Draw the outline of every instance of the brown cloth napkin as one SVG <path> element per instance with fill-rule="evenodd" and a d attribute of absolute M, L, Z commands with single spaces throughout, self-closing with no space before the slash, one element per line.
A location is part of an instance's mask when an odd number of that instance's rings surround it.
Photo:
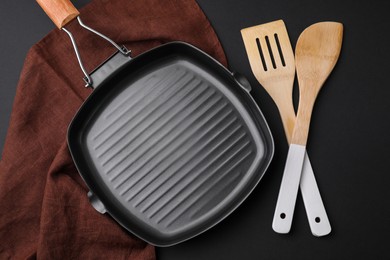
<path fill-rule="evenodd" d="M 32 48 L 27 55 L 18 86 L 9 128 L 0 166 L 0 259 L 77 259 L 81 258 L 130 259 L 155 259 L 154 247 L 149 245 L 127 232 L 108 216 L 97 213 L 90 205 L 86 196 L 87 190 L 72 161 L 66 143 L 67 126 L 85 98 L 91 93 L 91 89 L 85 89 L 82 79 L 83 75 L 78 65 L 68 35 L 58 30 L 54 30 Z M 226 60 L 221 46 L 213 29 L 199 7 L 194 0 L 95 0 L 80 11 L 85 23 L 131 49 L 134 56 L 162 43 L 177 40 L 188 42 L 202 49 L 226 65 Z M 74 33 L 80 48 L 81 55 L 88 70 L 91 71 L 114 51 L 113 47 L 81 28 L 75 21 L 66 27 Z"/>

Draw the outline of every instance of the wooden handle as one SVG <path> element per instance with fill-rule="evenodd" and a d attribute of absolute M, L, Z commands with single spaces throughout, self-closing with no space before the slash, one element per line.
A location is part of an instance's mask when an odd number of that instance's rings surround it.
<path fill-rule="evenodd" d="M 74 19 L 79 15 L 79 12 L 69 0 L 36 0 L 37 2 L 58 28 L 60 29 Z"/>
<path fill-rule="evenodd" d="M 274 101 L 278 108 L 279 112 L 282 122 L 286 137 L 288 144 L 292 143 L 291 142 L 292 137 L 295 124 L 296 117 L 292 101 L 292 94 L 287 91 L 283 91 L 282 86 L 280 86 L 281 88 L 275 90 L 279 90 L 279 93 L 275 94 L 271 92 Z"/>
<path fill-rule="evenodd" d="M 294 144 L 298 144 L 304 146 L 306 146 L 309 130 L 311 118 L 312 113 L 316 97 L 318 93 L 317 88 L 314 87 L 315 83 L 310 86 L 305 88 L 303 83 L 301 81 L 300 88 L 305 90 L 304 92 L 300 92 L 300 97 L 296 120 L 292 136 L 291 143 Z"/>

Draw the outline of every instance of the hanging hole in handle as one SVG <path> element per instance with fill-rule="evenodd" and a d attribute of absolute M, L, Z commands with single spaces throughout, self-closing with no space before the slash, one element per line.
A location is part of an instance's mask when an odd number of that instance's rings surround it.
<path fill-rule="evenodd" d="M 321 220 L 320 217 L 316 217 L 315 220 L 316 223 L 320 223 Z"/>
<path fill-rule="evenodd" d="M 281 219 L 285 219 L 286 218 L 286 214 L 285 213 L 281 213 L 280 216 Z"/>

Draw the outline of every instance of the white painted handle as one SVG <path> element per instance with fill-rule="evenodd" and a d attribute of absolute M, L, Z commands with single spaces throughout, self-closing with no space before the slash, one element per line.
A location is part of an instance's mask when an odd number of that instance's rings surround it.
<path fill-rule="evenodd" d="M 303 199 L 311 231 L 313 235 L 318 237 L 327 235 L 331 232 L 331 228 L 329 220 L 318 188 L 313 171 L 308 155 L 305 152 L 305 156 L 300 183 L 300 186 Z"/>
<path fill-rule="evenodd" d="M 284 171 L 276 207 L 273 222 L 272 227 L 275 232 L 285 234 L 290 231 L 292 222 L 295 205 L 299 186 L 302 169 L 306 152 L 306 147 L 301 145 L 291 144 L 289 148 L 288 154 Z"/>

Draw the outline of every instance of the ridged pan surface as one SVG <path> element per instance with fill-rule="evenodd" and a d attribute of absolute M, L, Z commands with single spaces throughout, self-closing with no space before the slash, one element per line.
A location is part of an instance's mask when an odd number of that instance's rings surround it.
<path fill-rule="evenodd" d="M 264 173 L 273 155 L 273 141 L 267 125 L 259 109 L 251 97 L 226 69 L 210 57 L 192 46 L 181 43 L 172 43 L 157 48 L 137 57 L 102 83 L 90 96 L 76 115 L 68 131 L 68 142 L 72 156 L 81 175 L 90 189 L 111 216 L 132 233 L 154 245 L 165 246 L 182 242 L 204 231 L 217 223 L 229 214 L 249 195 Z"/>

